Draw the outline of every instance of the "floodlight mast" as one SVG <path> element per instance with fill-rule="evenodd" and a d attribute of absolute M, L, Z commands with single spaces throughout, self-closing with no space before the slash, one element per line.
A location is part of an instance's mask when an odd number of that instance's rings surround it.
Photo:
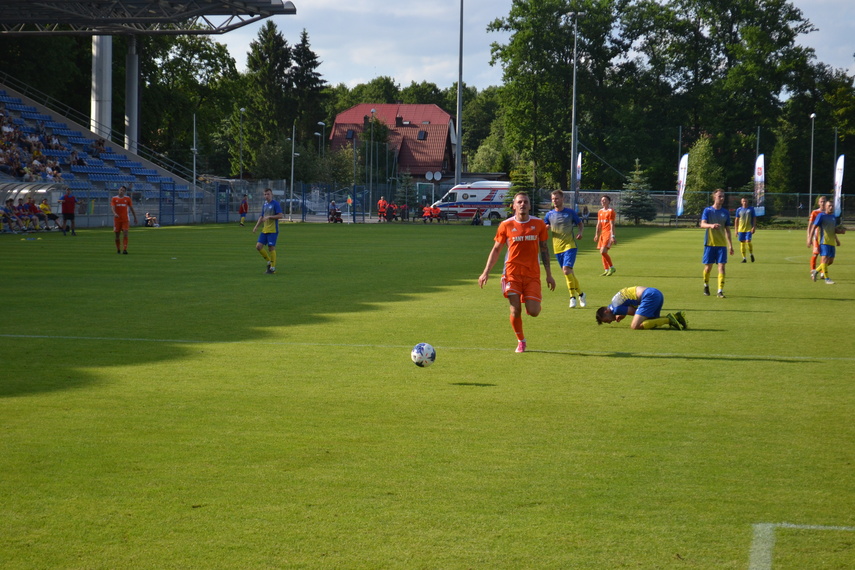
<path fill-rule="evenodd" d="M 576 124 L 577 60 L 577 43 L 578 37 L 577 28 L 578 18 L 586 16 L 587 12 L 568 12 L 567 16 L 573 20 L 573 34 L 574 38 L 573 57 L 572 103 L 571 120 L 571 155 L 570 190 L 573 195 L 573 199 L 574 209 L 577 209 L 579 198 L 579 189 L 577 185 L 576 168 L 577 142 Z"/>

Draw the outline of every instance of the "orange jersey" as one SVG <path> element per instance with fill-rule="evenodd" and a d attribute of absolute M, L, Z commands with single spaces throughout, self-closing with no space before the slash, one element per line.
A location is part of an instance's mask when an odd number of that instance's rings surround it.
<path fill-rule="evenodd" d="M 601 236 L 605 235 L 609 237 L 613 235 L 613 225 L 616 218 L 615 212 L 612 208 L 606 209 L 605 208 L 599 210 L 597 214 L 597 222 L 599 227 L 600 235 Z"/>
<path fill-rule="evenodd" d="M 508 249 L 503 272 L 507 280 L 513 281 L 520 278 L 540 279 L 540 243 L 548 241 L 548 230 L 546 224 L 539 218 L 531 217 L 525 222 L 518 222 L 512 217 L 502 222 L 499 226 L 494 241 L 507 244 Z"/>
<path fill-rule="evenodd" d="M 111 206 L 117 215 L 118 219 L 122 221 L 129 221 L 129 209 L 132 205 L 132 199 L 128 196 L 121 197 L 117 196 L 111 197 Z"/>

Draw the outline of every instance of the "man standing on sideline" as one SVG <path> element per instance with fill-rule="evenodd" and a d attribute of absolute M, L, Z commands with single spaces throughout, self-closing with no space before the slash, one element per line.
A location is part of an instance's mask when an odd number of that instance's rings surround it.
<path fill-rule="evenodd" d="M 818 239 L 820 234 L 814 234 L 814 222 L 817 217 L 825 212 L 825 205 L 828 198 L 824 195 L 817 198 L 817 208 L 811 212 L 808 223 L 807 232 L 807 247 L 812 247 L 812 255 L 810 261 L 810 270 L 811 278 L 815 280 L 817 265 L 817 259 L 820 255 L 820 245 Z M 824 274 L 819 276 L 825 278 Z"/>
<path fill-rule="evenodd" d="M 242 199 L 240 203 L 238 211 L 240 219 L 239 225 L 244 228 L 245 222 L 245 218 L 247 217 L 249 209 L 248 202 L 248 195 L 244 194 Z"/>
<path fill-rule="evenodd" d="M 388 206 L 388 202 L 386 201 L 384 196 L 381 196 L 377 203 L 378 211 L 378 222 L 386 222 L 386 211 Z"/>
<path fill-rule="evenodd" d="M 712 265 L 717 263 L 718 271 L 718 288 L 717 297 L 725 298 L 723 290 L 725 279 L 725 270 L 728 254 L 732 255 L 734 253 L 730 228 L 731 224 L 730 214 L 724 206 L 725 195 L 723 189 L 718 189 L 713 192 L 713 205 L 704 209 L 701 218 L 700 227 L 706 229 L 705 236 L 705 247 L 702 262 L 704 266 L 703 272 L 704 290 L 704 295 L 710 296 L 709 281 Z"/>
<path fill-rule="evenodd" d="M 604 268 L 604 272 L 601 276 L 610 276 L 616 272 L 609 254 L 609 250 L 616 243 L 614 229 L 615 225 L 616 215 L 610 204 L 611 201 L 609 196 L 603 195 L 600 200 L 602 208 L 597 212 L 597 223 L 595 231 L 594 240 L 601 255 Z"/>
<path fill-rule="evenodd" d="M 542 293 L 538 256 L 545 269 L 547 284 L 550 290 L 555 290 L 555 282 L 551 273 L 548 244 L 548 229 L 543 221 L 529 215 L 531 206 L 529 196 L 525 193 L 518 193 L 513 197 L 512 208 L 515 215 L 500 223 L 484 270 L 477 281 L 482 289 L 488 280 L 490 271 L 498 260 L 503 247 L 507 245 L 508 250 L 501 281 L 503 295 L 508 299 L 510 307 L 510 321 L 518 342 L 516 353 L 525 352 L 527 347 L 522 322 L 522 303 L 529 316 L 536 317 L 541 313 Z"/>
<path fill-rule="evenodd" d="M 753 250 L 752 237 L 756 230 L 756 216 L 755 209 L 748 205 L 748 198 L 741 198 L 741 207 L 736 210 L 735 215 L 735 222 L 738 241 L 740 242 L 740 249 L 742 257 L 742 263 L 746 263 L 748 254 L 752 263 L 755 261 Z"/>
<path fill-rule="evenodd" d="M 279 221 L 283 216 L 283 212 L 278 201 L 274 200 L 271 188 L 265 188 L 264 193 L 264 203 L 262 206 L 262 212 L 253 229 L 253 234 L 261 224 L 262 228 L 256 246 L 257 250 L 260 254 L 267 262 L 266 274 L 273 274 L 276 270 L 276 244 L 278 236 L 278 225 Z"/>
<path fill-rule="evenodd" d="M 129 227 L 129 218 L 128 211 L 132 212 L 134 219 L 134 224 L 137 224 L 137 216 L 133 207 L 131 198 L 125 194 L 127 189 L 123 184 L 118 191 L 118 195 L 111 198 L 110 205 L 114 218 L 114 224 L 115 242 L 118 254 L 127 254 Z M 120 246 L 120 235 L 122 236 L 121 247 Z"/>
<path fill-rule="evenodd" d="M 841 245 L 836 233 L 837 220 L 834 215 L 834 205 L 833 201 L 829 200 L 825 204 L 825 212 L 816 217 L 811 228 L 812 232 L 819 244 L 821 257 L 821 263 L 818 270 L 811 270 L 812 281 L 816 281 L 818 273 L 824 275 L 825 283 L 832 286 L 835 282 L 830 279 L 829 270 L 829 266 L 833 263 L 836 256 L 836 247 Z"/>
<path fill-rule="evenodd" d="M 562 190 L 556 190 L 551 193 L 552 204 L 555 208 L 546 214 L 544 221 L 551 231 L 553 247 L 553 251 L 564 274 L 570 296 L 569 308 L 574 308 L 578 306 L 582 308 L 586 307 L 586 295 L 581 289 L 579 282 L 574 273 L 574 267 L 578 249 L 575 240 L 581 240 L 583 233 L 583 221 L 573 209 L 564 207 L 564 196 Z M 578 234 L 574 237 L 574 227 L 578 227 Z"/>
<path fill-rule="evenodd" d="M 69 229 L 69 221 L 72 236 L 76 236 L 75 212 L 76 208 L 77 200 L 73 193 L 71 188 L 68 188 L 65 194 L 60 198 L 59 202 L 61 206 L 61 212 L 63 220 L 63 234 L 66 235 L 66 233 Z"/>

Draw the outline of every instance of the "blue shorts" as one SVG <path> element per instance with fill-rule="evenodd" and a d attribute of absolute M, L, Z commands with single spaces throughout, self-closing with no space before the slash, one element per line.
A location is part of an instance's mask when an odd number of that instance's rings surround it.
<path fill-rule="evenodd" d="M 705 246 L 702 262 L 704 265 L 711 264 L 727 263 L 728 252 L 727 247 L 721 246 Z"/>
<path fill-rule="evenodd" d="M 836 246 L 830 245 L 820 244 L 820 255 L 825 257 L 834 258 L 836 253 Z"/>
<path fill-rule="evenodd" d="M 573 268 L 574 266 L 578 250 L 577 248 L 573 248 L 560 253 L 554 254 L 557 260 L 560 267 L 568 267 Z"/>
<path fill-rule="evenodd" d="M 278 237 L 278 233 L 262 233 L 259 235 L 258 242 L 260 244 L 265 245 L 269 248 L 270 247 L 275 247 Z"/>
<path fill-rule="evenodd" d="M 737 232 L 737 235 L 738 241 L 743 242 L 750 242 L 752 239 L 752 232 Z"/>
<path fill-rule="evenodd" d="M 659 317 L 664 301 L 664 295 L 657 289 L 648 287 L 642 294 L 639 305 L 636 310 L 635 314 L 643 316 L 650 319 Z"/>

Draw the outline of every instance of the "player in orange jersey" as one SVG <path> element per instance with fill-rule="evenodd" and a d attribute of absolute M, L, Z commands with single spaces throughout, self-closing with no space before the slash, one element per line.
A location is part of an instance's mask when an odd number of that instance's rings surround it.
<path fill-rule="evenodd" d="M 115 242 L 118 254 L 128 254 L 127 248 L 128 244 L 129 220 L 128 210 L 133 214 L 135 225 L 137 222 L 137 216 L 133 207 L 131 198 L 126 195 L 127 188 L 123 185 L 118 189 L 118 195 L 111 198 L 110 206 L 114 216 L 114 222 Z M 120 246 L 120 234 L 123 234 L 123 239 Z"/>
<path fill-rule="evenodd" d="M 817 259 L 820 255 L 819 233 L 813 234 L 814 226 L 814 222 L 817 217 L 825 212 L 825 205 L 827 200 L 826 196 L 822 195 L 817 198 L 817 208 L 811 212 L 808 223 L 807 232 L 807 247 L 812 247 L 812 255 L 810 261 L 810 271 L 812 278 L 814 278 L 817 264 Z M 825 278 L 824 274 L 819 277 Z"/>
<path fill-rule="evenodd" d="M 531 206 L 529 196 L 525 193 L 517 193 L 514 197 L 512 204 L 514 216 L 500 223 L 484 270 L 478 280 L 481 289 L 486 284 L 490 271 L 498 260 L 503 246 L 507 245 L 508 249 L 501 282 L 503 293 L 510 303 L 510 321 L 518 342 L 516 352 L 526 352 L 526 343 L 522 323 L 522 305 L 524 302 L 526 313 L 535 318 L 541 311 L 542 294 L 538 254 L 545 269 L 547 285 L 552 292 L 556 284 L 551 272 L 549 251 L 547 243 L 549 236 L 546 224 L 541 219 L 530 216 Z"/>
<path fill-rule="evenodd" d="M 608 250 L 616 243 L 614 230 L 616 215 L 610 204 L 611 200 L 609 196 L 603 195 L 600 200 L 602 207 L 597 214 L 597 223 L 594 237 L 594 241 L 601 254 L 604 270 L 603 276 L 611 276 L 616 272 Z"/>

